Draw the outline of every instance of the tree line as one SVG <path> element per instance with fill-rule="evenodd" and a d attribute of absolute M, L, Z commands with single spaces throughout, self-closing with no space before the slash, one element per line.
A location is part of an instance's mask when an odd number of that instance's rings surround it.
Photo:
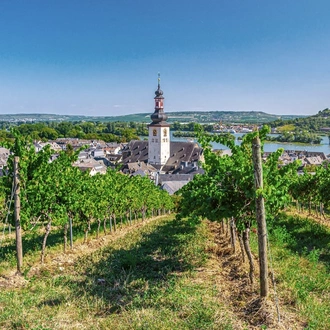
<path fill-rule="evenodd" d="M 139 139 L 139 136 L 148 136 L 148 131 L 146 123 L 124 122 L 86 122 L 82 121 L 78 122 L 50 121 L 49 122 L 27 123 L 16 123 L 15 128 L 21 135 L 28 136 L 34 140 L 39 140 L 43 141 L 54 140 L 58 138 L 68 138 L 93 139 L 102 140 L 106 142 L 128 142 L 134 139 Z M 15 139 L 14 136 L 10 129 L 15 124 L 6 122 L 0 122 L 0 141 Z"/>
<path fill-rule="evenodd" d="M 312 133 L 306 130 L 300 130 L 296 129 L 292 132 L 284 132 L 278 136 L 268 136 L 267 139 L 268 141 L 281 142 L 295 143 L 316 144 L 320 144 L 322 140 L 322 137 L 315 133 Z"/>

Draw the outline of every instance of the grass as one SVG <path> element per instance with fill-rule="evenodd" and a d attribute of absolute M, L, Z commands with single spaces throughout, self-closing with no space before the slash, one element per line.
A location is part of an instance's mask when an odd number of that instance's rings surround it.
<path fill-rule="evenodd" d="M 27 265 L 37 263 L 40 259 L 41 249 L 45 231 L 45 227 L 40 225 L 31 230 L 23 231 L 22 239 L 24 259 L 24 264 Z M 12 268 L 16 266 L 16 251 L 15 230 L 12 228 L 10 236 L 8 233 L 0 238 L 0 274 L 5 273 L 7 269 Z M 51 232 L 47 239 L 46 254 L 50 252 L 54 254 L 63 252 L 64 235 L 63 228 L 52 226 Z M 73 226 L 73 246 L 82 242 L 85 234 L 81 226 Z M 88 235 L 89 240 L 96 237 L 97 227 L 97 222 L 92 222 L 90 231 Z M 142 219 L 131 221 L 135 225 L 142 222 Z M 123 228 L 127 227 L 128 224 L 125 217 L 123 224 Z M 119 231 L 122 227 L 118 218 L 117 228 Z M 69 244 L 69 230 L 67 234 L 68 244 L 67 249 L 70 249 Z M 104 235 L 102 225 L 100 231 L 100 236 Z M 107 232 L 111 231 L 107 222 Z M 29 269 L 25 267 L 25 273 Z"/>
<path fill-rule="evenodd" d="M 27 263 L 35 262 L 39 258 L 40 260 L 41 249 L 43 237 L 43 229 L 38 228 L 32 231 L 28 231 L 23 233 L 22 240 L 23 247 L 24 259 Z M 5 237 L 0 246 L 0 274 L 4 271 L 9 268 L 15 267 L 16 263 L 16 253 L 15 232 L 13 232 L 9 238 Z M 63 233 L 54 230 L 49 236 L 47 243 L 47 248 L 53 250 L 58 250 L 63 249 Z"/>
<path fill-rule="evenodd" d="M 293 132 L 295 130 L 295 126 L 292 124 L 287 124 L 289 125 L 284 125 L 280 127 L 277 128 L 277 129 L 280 133 L 287 132 Z"/>
<path fill-rule="evenodd" d="M 301 317 L 307 320 L 306 324 L 304 329 L 330 329 L 330 277 L 329 273 L 330 269 L 330 229 L 314 221 L 296 216 L 290 216 L 283 213 L 276 219 L 268 222 L 272 260 L 280 300 L 283 305 L 298 312 Z M 256 237 L 254 237 L 253 244 L 255 253 L 257 246 Z"/>
<path fill-rule="evenodd" d="M 169 216 L 154 221 L 143 227 L 131 230 L 123 238 L 113 241 L 111 245 L 102 248 L 89 255 L 84 255 L 75 262 L 74 268 L 59 267 L 49 268 L 45 267 L 28 279 L 27 285 L 17 289 L 9 288 L 0 291 L 0 328 L 7 329 L 229 329 L 233 329 L 232 318 L 219 298 L 219 293 L 212 280 L 212 275 L 200 277 L 203 272 L 197 271 L 207 266 L 209 258 L 205 248 L 209 242 L 209 232 L 205 223 L 199 223 L 186 220 L 178 221 Z"/>
<path fill-rule="evenodd" d="M 166 216 L 125 229 L 97 240 L 90 240 L 91 249 L 84 250 L 78 258 L 70 252 L 66 255 L 60 252 L 62 246 L 54 243 L 46 264 L 42 267 L 26 269 L 26 285 L 0 287 L 0 329 L 188 329 L 256 329 L 277 326 L 267 322 L 262 325 L 253 323 L 247 314 L 247 308 L 253 297 L 257 296 L 258 287 L 248 288 L 246 269 L 241 264 L 239 255 L 231 255 L 227 237 L 219 238 L 219 225 L 189 220 L 177 220 L 172 216 Z M 330 233 L 330 229 L 308 219 L 283 213 L 276 219 L 268 222 L 272 261 L 271 270 L 274 270 L 283 321 L 282 327 L 288 325 L 293 329 L 330 329 Z M 39 258 L 39 249 L 33 249 L 34 243 L 31 237 L 30 252 L 32 258 L 35 252 Z M 256 236 L 252 236 L 252 245 L 255 255 L 257 250 Z"/>

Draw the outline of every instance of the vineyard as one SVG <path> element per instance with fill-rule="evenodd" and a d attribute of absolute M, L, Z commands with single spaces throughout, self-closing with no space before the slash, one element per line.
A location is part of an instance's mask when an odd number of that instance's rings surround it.
<path fill-rule="evenodd" d="M 14 158 L 18 156 L 19 178 L 19 183 L 15 182 L 13 175 L 7 175 L 2 178 L 1 191 L 1 200 L 2 204 L 1 213 L 4 220 L 3 233 L 3 239 L 10 229 L 15 227 L 16 204 L 14 209 L 13 200 L 15 192 L 20 191 L 20 227 L 27 232 L 37 232 L 41 227 L 45 229 L 41 250 L 41 262 L 44 262 L 47 240 L 54 226 L 57 235 L 62 230 L 64 252 L 67 248 L 68 236 L 70 236 L 70 246 L 73 246 L 72 237 L 75 230 L 84 232 L 85 242 L 92 227 L 96 226 L 96 236 L 100 235 L 101 226 L 104 233 L 116 231 L 119 224 L 127 223 L 131 224 L 139 218 L 143 221 L 148 217 L 155 216 L 173 209 L 173 203 L 169 194 L 155 186 L 148 178 L 139 176 L 129 177 L 119 172 L 110 170 L 104 175 L 89 176 L 89 172 L 83 172 L 71 165 L 76 159 L 79 151 L 75 152 L 69 148 L 66 152 L 61 152 L 55 160 L 49 162 L 52 152 L 48 146 L 36 154 L 32 143 L 27 139 L 17 134 L 14 145 L 9 146 L 12 153 L 8 161 L 9 166 L 8 173 L 14 173 Z M 3 255 L 9 253 L 6 249 L 6 245 L 2 241 L 1 250 Z"/>
<path fill-rule="evenodd" d="M 0 195 L 3 231 L 0 243 L 0 287 L 5 288 L 0 294 L 0 328 L 9 329 L 254 329 L 329 329 L 330 296 L 330 251 L 329 208 L 330 170 L 326 163 L 314 172 L 298 175 L 299 160 L 283 167 L 278 161 L 281 149 L 262 161 L 262 183 L 254 159 L 257 154 L 262 155 L 262 142 L 269 131 L 266 127 L 259 131 L 246 135 L 240 146 L 235 146 L 232 140 L 225 135 L 211 136 L 204 134 L 200 128 L 196 132 L 204 151 L 205 175 L 198 175 L 178 192 L 174 199 L 157 187 L 147 178 L 127 176 L 115 171 L 109 171 L 104 175 L 91 176 L 71 166 L 77 154 L 70 149 L 49 163 L 51 150 L 46 148 L 36 154 L 28 139 L 16 135 L 15 143 L 9 147 L 13 152 L 8 173 L 15 173 L 14 156 L 19 157 L 19 181 L 13 175 L 3 176 Z M 23 230 L 23 259 L 21 281 L 10 281 L 16 260 L 14 232 L 15 228 L 14 194 L 18 187 L 20 192 L 20 224 Z M 230 157 L 213 153 L 208 143 L 212 140 L 226 145 L 233 151 Z M 261 226 L 263 217 L 267 220 L 266 233 Z"/>
<path fill-rule="evenodd" d="M 299 213 L 307 208 L 309 217 L 313 214 L 321 220 L 329 221 L 329 210 L 330 168 L 327 162 L 317 168 L 315 173 L 309 173 L 305 171 L 303 175 L 298 175 L 299 160 L 282 167 L 278 159 L 284 150 L 279 150 L 263 160 L 261 177 L 257 167 L 256 156 L 260 158 L 262 154 L 262 146 L 259 139 L 264 140 L 269 130 L 266 126 L 262 130 L 244 136 L 241 146 L 235 146 L 234 142 L 225 135 L 212 136 L 203 134 L 200 128 L 197 133 L 204 150 L 205 163 L 204 167 L 206 174 L 196 178 L 181 189 L 181 203 L 177 218 L 192 217 L 209 220 L 221 223 L 221 235 L 227 230 L 230 235 L 231 250 L 233 254 L 238 253 L 237 246 L 238 244 L 243 264 L 247 258 L 249 266 L 249 279 L 250 285 L 254 285 L 256 271 L 259 275 L 260 299 L 255 301 L 259 311 L 264 307 L 265 298 L 269 297 L 270 291 L 269 284 L 272 280 L 273 287 L 276 291 L 276 280 L 273 271 L 269 272 L 269 262 L 271 258 L 271 252 L 267 251 L 270 245 L 265 222 L 266 214 L 268 225 L 275 224 L 283 210 L 287 210 L 294 203 Z M 327 240 L 320 249 L 315 250 L 316 242 L 311 242 L 303 248 L 306 254 L 315 254 L 319 257 L 329 256 L 330 244 Z M 211 151 L 210 141 L 221 143 L 229 147 L 232 152 L 231 156 L 220 156 Z M 251 231 L 257 233 L 258 251 L 258 270 L 255 264 L 255 257 L 252 252 L 250 239 Z M 277 312 L 278 322 L 281 314 Z M 278 302 L 275 307 L 279 309 Z M 328 284 L 330 279 L 326 278 Z"/>

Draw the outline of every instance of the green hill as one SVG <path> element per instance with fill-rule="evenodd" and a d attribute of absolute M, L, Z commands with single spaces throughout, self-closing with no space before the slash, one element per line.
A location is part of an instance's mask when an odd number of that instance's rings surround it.
<path fill-rule="evenodd" d="M 292 115 L 276 115 L 258 111 L 180 111 L 168 113 L 168 122 L 173 122 L 177 121 L 183 123 L 191 122 L 206 123 L 213 123 L 222 121 L 224 123 L 254 123 L 259 124 L 273 121 L 284 120 L 288 120 L 297 118 L 301 118 L 304 116 Z M 24 122 L 57 121 L 89 121 L 112 122 L 116 121 L 129 122 L 140 122 L 149 123 L 151 112 L 116 116 L 94 116 L 72 115 L 42 114 L 33 113 L 29 114 L 0 114 L 0 121 L 11 122 Z"/>
<path fill-rule="evenodd" d="M 301 118 L 297 118 L 286 120 L 283 118 L 269 123 L 271 127 L 275 127 L 277 128 L 290 125 L 294 127 L 294 130 L 303 131 L 315 132 L 330 131 L 330 108 L 325 109 L 320 111 L 315 115 L 307 117 Z"/>

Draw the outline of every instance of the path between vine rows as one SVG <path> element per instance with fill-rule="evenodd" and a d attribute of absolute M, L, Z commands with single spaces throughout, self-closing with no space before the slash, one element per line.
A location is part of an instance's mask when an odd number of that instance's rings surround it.
<path fill-rule="evenodd" d="M 260 300 L 259 295 L 259 282 L 252 285 L 249 282 L 249 269 L 247 261 L 243 264 L 241 260 L 241 253 L 237 244 L 236 249 L 237 253 L 233 254 L 230 245 L 230 239 L 223 234 L 219 234 L 221 229 L 219 223 L 209 222 L 209 227 L 213 235 L 214 245 L 209 247 L 214 265 L 212 268 L 217 271 L 215 279 L 218 290 L 220 292 L 224 302 L 238 319 L 245 322 L 245 326 L 242 327 L 238 324 L 234 325 L 234 329 L 259 329 L 264 325 L 267 329 L 292 330 L 304 329 L 305 322 L 295 312 L 284 307 L 283 301 L 279 301 L 280 319 L 278 323 L 278 316 L 276 308 L 274 291 L 270 287 L 270 297 L 265 301 Z M 255 278 L 259 278 L 257 256 L 254 254 L 255 272 Z"/>
<path fill-rule="evenodd" d="M 260 329 L 261 324 L 267 326 L 267 329 L 280 329 L 291 330 L 304 328 L 304 324 L 295 313 L 281 308 L 281 322 L 278 324 L 276 307 L 275 303 L 270 299 L 265 302 L 261 302 L 259 298 L 259 291 L 257 285 L 251 286 L 248 282 L 248 263 L 242 264 L 238 246 L 236 254 L 232 254 L 229 242 L 229 238 L 224 235 L 220 235 L 220 225 L 217 223 L 208 222 L 208 226 L 210 231 L 210 243 L 207 248 L 210 257 L 205 267 L 198 268 L 196 276 L 193 280 L 197 282 L 212 281 L 217 289 L 223 303 L 227 308 L 227 313 L 232 316 L 232 323 L 235 330 L 252 329 Z M 31 265 L 26 277 L 16 275 L 16 270 L 10 270 L 6 275 L 0 276 L 0 288 L 10 289 L 14 288 L 18 289 L 28 283 L 29 279 L 34 276 L 42 275 L 42 271 L 46 270 L 51 273 L 56 273 L 60 270 L 64 272 L 73 272 L 75 263 L 78 258 L 84 255 L 90 254 L 99 249 L 108 245 L 112 242 L 121 238 L 126 235 L 129 231 L 145 226 L 151 222 L 162 217 L 162 216 L 136 223 L 131 226 L 125 226 L 115 233 L 104 235 L 100 235 L 100 239 L 90 238 L 87 244 L 80 242 L 74 244 L 73 250 L 68 250 L 67 253 L 52 251 L 47 254 L 44 264 L 36 263 Z M 257 257 L 254 262 L 257 263 Z"/>
<path fill-rule="evenodd" d="M 319 216 L 312 213 L 312 214 L 305 210 L 301 211 L 301 210 L 299 211 L 295 209 L 290 209 L 285 212 L 289 215 L 290 215 L 304 219 L 308 219 L 312 220 L 317 223 L 318 223 L 323 226 L 330 228 L 330 222 L 329 218 L 325 219 L 324 218 Z"/>
<path fill-rule="evenodd" d="M 78 258 L 84 255 L 90 254 L 114 241 L 120 239 L 133 229 L 142 227 L 153 221 L 164 216 L 159 216 L 133 223 L 131 226 L 126 225 L 116 231 L 111 233 L 108 231 L 107 236 L 101 231 L 99 238 L 89 236 L 87 243 L 83 243 L 81 239 L 73 244 L 73 249 L 68 248 L 66 253 L 57 251 L 50 251 L 46 249 L 46 255 L 44 265 L 39 262 L 29 265 L 23 265 L 26 267 L 30 268 L 25 277 L 18 275 L 16 269 L 9 270 L 6 274 L 0 275 L 0 288 L 18 288 L 28 283 L 28 278 L 39 275 L 44 269 L 51 273 L 58 273 L 59 270 L 64 272 L 66 271 L 73 270 L 75 262 Z"/>

